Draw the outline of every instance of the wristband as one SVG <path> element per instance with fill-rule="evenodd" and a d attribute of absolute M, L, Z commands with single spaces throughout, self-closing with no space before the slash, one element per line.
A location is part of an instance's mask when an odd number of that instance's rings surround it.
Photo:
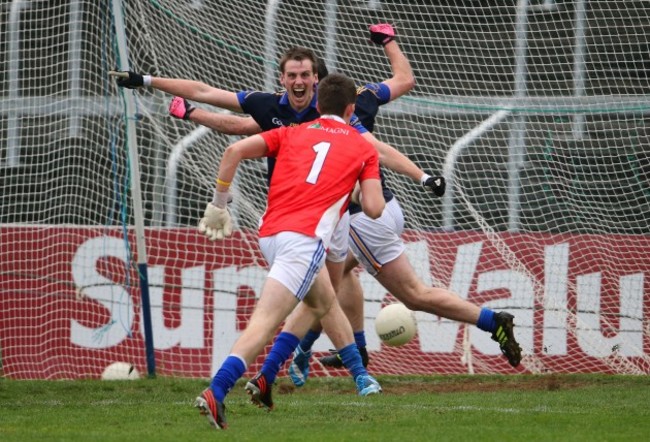
<path fill-rule="evenodd" d="M 143 85 L 148 87 L 149 86 L 151 85 L 152 80 L 152 76 L 150 75 L 143 75 Z"/>
<path fill-rule="evenodd" d="M 420 179 L 420 184 L 424 186 L 426 182 L 431 176 L 425 173 L 424 173 Z"/>
<path fill-rule="evenodd" d="M 216 182 L 217 184 L 225 187 L 229 187 L 231 184 L 231 182 L 227 182 L 222 180 L 218 178 L 217 177 Z"/>

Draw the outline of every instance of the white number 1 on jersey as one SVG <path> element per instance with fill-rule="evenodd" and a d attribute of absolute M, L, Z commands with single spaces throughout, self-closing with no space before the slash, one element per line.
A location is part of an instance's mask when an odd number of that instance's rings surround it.
<path fill-rule="evenodd" d="M 331 143 L 327 142 L 319 142 L 311 148 L 316 152 L 316 156 L 313 163 L 309 174 L 306 180 L 309 184 L 315 184 L 318 179 L 320 173 L 329 150 Z"/>

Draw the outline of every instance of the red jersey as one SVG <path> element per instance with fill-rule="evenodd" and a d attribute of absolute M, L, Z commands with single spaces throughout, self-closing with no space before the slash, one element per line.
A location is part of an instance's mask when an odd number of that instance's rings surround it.
<path fill-rule="evenodd" d="M 356 130 L 337 117 L 328 116 L 293 127 L 282 127 L 261 133 L 268 147 L 267 156 L 276 157 L 276 163 L 269 187 L 267 208 L 260 222 L 259 236 L 264 237 L 287 231 L 297 232 L 308 236 L 321 238 L 328 248 L 331 235 L 339 219 L 348 206 L 349 198 L 357 180 L 380 179 L 378 155 L 374 147 L 361 136 Z"/>

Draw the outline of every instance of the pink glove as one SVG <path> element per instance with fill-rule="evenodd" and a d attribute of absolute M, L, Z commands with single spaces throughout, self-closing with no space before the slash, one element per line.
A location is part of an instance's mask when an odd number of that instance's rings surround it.
<path fill-rule="evenodd" d="M 370 41 L 374 43 L 379 45 L 384 46 L 395 39 L 395 32 L 393 28 L 390 24 L 383 23 L 369 26 L 370 34 Z"/>
<path fill-rule="evenodd" d="M 188 120 L 190 115 L 196 108 L 187 100 L 183 98 L 175 96 L 172 100 L 169 106 L 169 114 L 174 117 L 179 119 Z"/>

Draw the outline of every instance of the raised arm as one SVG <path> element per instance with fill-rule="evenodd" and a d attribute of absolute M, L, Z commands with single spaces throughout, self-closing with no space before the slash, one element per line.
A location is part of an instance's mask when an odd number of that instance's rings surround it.
<path fill-rule="evenodd" d="M 253 135 L 261 132 L 261 129 L 252 117 L 246 117 L 209 111 L 204 109 L 198 108 L 185 99 L 180 97 L 174 97 L 170 103 L 169 110 L 170 115 L 176 118 L 188 120 L 207 127 L 227 135 Z"/>
<path fill-rule="evenodd" d="M 236 93 L 213 87 L 198 81 L 182 79 L 174 79 L 144 75 L 130 71 L 111 71 L 110 74 L 116 78 L 116 84 L 120 87 L 130 88 L 151 87 L 168 93 L 174 95 L 198 102 L 209 104 L 236 112 L 243 112 Z"/>
<path fill-rule="evenodd" d="M 229 199 L 229 188 L 237 170 L 238 166 L 242 159 L 257 158 L 264 156 L 267 151 L 267 145 L 263 138 L 257 134 L 239 141 L 229 146 L 225 151 L 220 162 L 213 199 L 206 207 L 204 214 L 199 223 L 198 230 L 212 241 L 231 236 L 233 226 L 232 219 L 226 205 Z"/>
<path fill-rule="evenodd" d="M 395 32 L 393 28 L 390 24 L 378 24 L 370 26 L 370 40 L 374 43 L 383 46 L 383 49 L 390 62 L 393 75 L 391 78 L 383 81 L 389 88 L 391 92 L 390 101 L 394 100 L 412 90 L 415 84 L 415 78 L 409 61 L 402 51 L 395 39 Z"/>
<path fill-rule="evenodd" d="M 263 137 L 258 135 L 256 135 L 240 140 L 231 145 L 225 150 L 220 163 L 217 179 L 216 192 L 228 192 L 230 184 L 234 177 L 238 166 L 242 159 L 260 158 L 266 155 L 267 151 L 267 146 Z"/>
<path fill-rule="evenodd" d="M 419 183 L 437 196 L 443 196 L 446 187 L 444 177 L 440 176 L 431 176 L 423 171 L 405 155 L 386 143 L 379 141 L 371 132 L 366 132 L 361 135 L 373 145 L 378 152 L 381 165 L 395 172 L 406 176 Z"/>

